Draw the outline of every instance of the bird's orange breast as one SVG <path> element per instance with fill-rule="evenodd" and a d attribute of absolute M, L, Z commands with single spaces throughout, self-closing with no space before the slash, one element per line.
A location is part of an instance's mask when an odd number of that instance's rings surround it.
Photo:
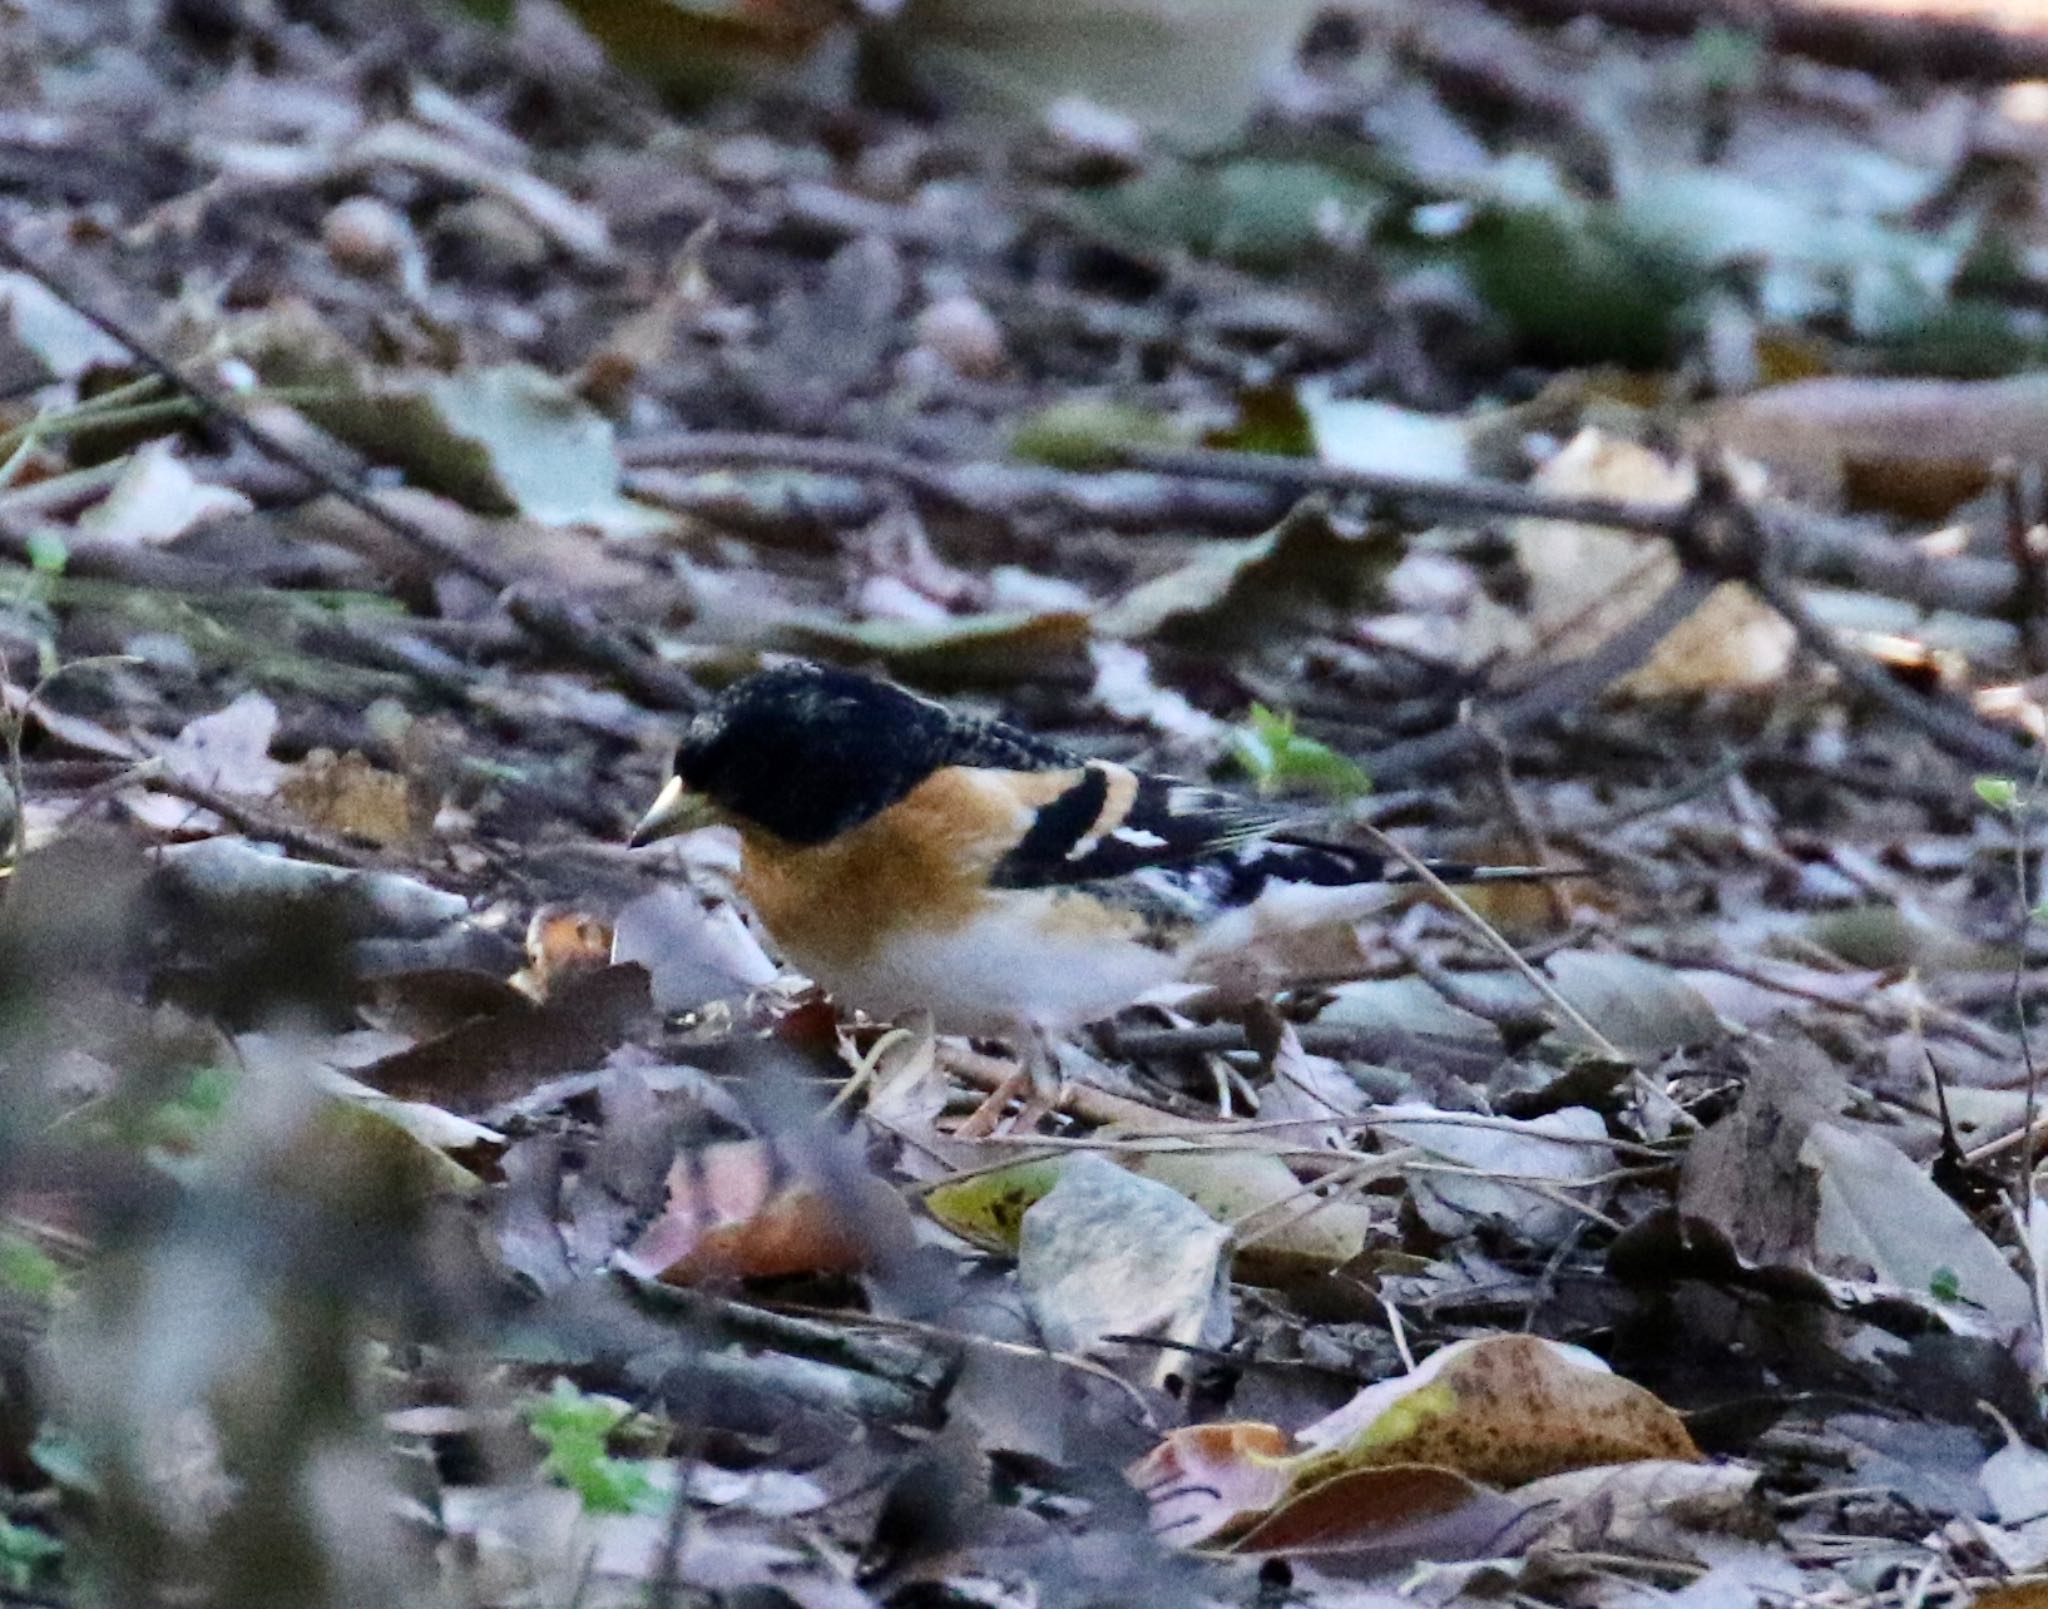
<path fill-rule="evenodd" d="M 742 891 L 768 930 L 799 964 L 854 963 L 903 926 L 942 931 L 962 926 L 986 908 L 988 873 L 1028 827 L 1033 812 L 1072 785 L 1073 773 L 980 772 L 948 769 L 937 773 L 877 817 L 820 845 L 795 845 L 757 828 L 742 826 Z"/>

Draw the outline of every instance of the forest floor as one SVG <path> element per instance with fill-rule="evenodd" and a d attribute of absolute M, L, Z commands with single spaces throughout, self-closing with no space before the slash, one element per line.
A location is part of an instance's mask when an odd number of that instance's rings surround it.
<path fill-rule="evenodd" d="M 0 653 L 7 848 L 0 948 L 0 1601 L 45 1604 L 847 1605 L 2048 1603 L 2048 1216 L 2035 1207 L 2048 618 L 2048 63 L 2021 4 L 1998 34 L 1930 14 L 1758 39 L 1707 5 L 1389 0 L 1323 15 L 1291 62 L 1276 17 L 1146 31 L 1108 0 L 1063 0 L 1011 37 L 961 26 L 955 0 L 918 0 L 863 50 L 799 2 L 735 7 L 738 33 L 652 0 L 564 9 L 527 3 L 508 21 L 379 0 L 0 0 Z M 863 1017 L 788 971 L 733 890 L 735 848 L 720 832 L 627 849 L 691 711 L 777 655 L 839 661 L 1104 756 L 1296 803 L 1329 836 L 1575 872 L 1300 937 L 1269 996 L 1138 1007 L 1067 1044 L 1059 1111 L 1003 1105 L 1016 1048 Z"/>

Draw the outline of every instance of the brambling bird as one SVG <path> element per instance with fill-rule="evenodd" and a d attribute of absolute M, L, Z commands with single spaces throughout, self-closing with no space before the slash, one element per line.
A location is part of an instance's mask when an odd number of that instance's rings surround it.
<path fill-rule="evenodd" d="M 630 839 L 634 847 L 712 823 L 737 828 L 742 848 L 740 890 L 788 959 L 843 1002 L 882 1017 L 927 1009 L 941 1030 L 1017 1041 L 1020 1030 L 1044 1049 L 1049 1036 L 1101 1019 L 1171 984 L 1218 982 L 1266 935 L 1369 915 L 1410 873 L 1372 853 L 1306 838 L 1288 830 L 1292 816 L 1207 786 L 1081 755 L 1004 724 L 968 717 L 893 685 L 817 665 L 789 664 L 744 678 L 689 723 L 675 755 L 673 775 Z M 1529 879 L 1530 868 L 1431 866 L 1451 880 Z"/>

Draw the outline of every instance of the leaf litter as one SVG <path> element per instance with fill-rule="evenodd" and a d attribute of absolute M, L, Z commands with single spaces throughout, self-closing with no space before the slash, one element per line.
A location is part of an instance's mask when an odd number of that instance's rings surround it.
<path fill-rule="evenodd" d="M 25 0 L 0 45 L 14 107 L 0 132 L 0 631 L 13 819 L 0 912 L 0 1586 L 50 1602 L 918 1603 L 1373 1602 L 2021 1602 L 2045 1580 L 2037 1050 L 2039 741 L 2043 124 L 2024 88 L 1888 76 L 1723 29 L 1549 28 L 1539 5 L 1398 5 L 1307 19 L 1128 0 L 992 7 L 677 7 L 673 36 L 615 28 L 597 1 L 389 15 L 371 4 L 126 8 Z M 679 705 L 791 650 L 879 669 L 1098 753 L 1269 793 L 1337 835 L 1373 826 L 1430 855 L 1568 867 L 1575 876 L 1450 909 L 1418 896 L 1289 954 L 1269 998 L 1148 1005 L 1066 1047 L 1058 1112 L 999 1107 L 1016 1050 L 865 1019 L 781 965 L 714 834 L 629 856 L 622 837 L 664 772 Z M 185 392 L 67 295 L 160 355 Z M 1621 652 L 1680 593 L 1672 630 Z"/>

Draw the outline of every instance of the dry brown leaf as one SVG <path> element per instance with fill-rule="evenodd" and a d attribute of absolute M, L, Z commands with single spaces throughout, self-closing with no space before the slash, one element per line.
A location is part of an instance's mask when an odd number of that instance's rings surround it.
<path fill-rule="evenodd" d="M 362 1070 L 363 1078 L 385 1093 L 430 1101 L 455 1109 L 481 1110 L 523 1094 L 546 1078 L 596 1067 L 622 1042 L 630 1026 L 651 1011 L 646 970 L 628 964 L 573 976 L 540 1005 L 530 1004 L 464 1023 L 446 1034 L 386 1058 Z"/>
<path fill-rule="evenodd" d="M 1532 1336 L 1496 1334 L 1446 1346 L 1411 1374 L 1370 1386 L 1344 1407 L 1301 1432 L 1291 1455 L 1273 1427 L 1254 1424 L 1189 1428 L 1174 1433 L 1129 1473 L 1153 1503 L 1156 1530 L 1179 1546 L 1223 1539 L 1239 1550 L 1289 1552 L 1444 1550 L 1481 1546 L 1522 1510 L 1498 1491 L 1601 1465 L 1696 1465 L 1701 1457 L 1678 1415 L 1653 1394 L 1611 1373 L 1592 1353 Z"/>
<path fill-rule="evenodd" d="M 405 777 L 379 768 L 356 751 L 340 755 L 324 748 L 313 750 L 287 772 L 277 788 L 278 798 L 306 821 L 322 829 L 380 845 L 395 845 L 422 836 L 431 823 L 431 810 L 422 810 Z"/>
<path fill-rule="evenodd" d="M 1756 1470 L 1734 1465 L 1645 1460 L 1632 1463 L 1571 1471 L 1532 1482 L 1512 1494 L 1525 1513 L 1543 1524 L 1541 1533 L 1527 1541 L 1528 1546 L 1598 1551 L 1652 1551 L 1677 1526 L 1692 1531 L 1733 1531 L 1754 1529 L 1758 1518 L 1750 1502 L 1759 1477 Z"/>
<path fill-rule="evenodd" d="M 523 942 L 526 964 L 511 980 L 512 986 L 536 1000 L 546 1000 L 572 980 L 598 972 L 613 963 L 614 930 L 610 922 L 567 903 L 548 903 L 537 907 L 529 921 Z M 621 956 L 620 963 L 637 963 L 637 957 Z"/>
<path fill-rule="evenodd" d="M 1680 562 L 1663 541 L 1566 521 L 1522 518 L 1511 526 L 1511 538 L 1530 585 L 1527 630 L 1541 663 L 1560 663 L 1583 658 L 1645 613 L 1680 572 Z M 1613 685 L 1614 696 L 1648 698 L 1768 685 L 1783 677 L 1795 642 L 1791 626 L 1741 586 L 1732 583 L 1717 589 L 1660 643 L 1640 668 Z M 1599 496 L 1662 506 L 1679 506 L 1693 493 L 1694 473 L 1641 445 L 1585 429 L 1532 479 L 1533 488 L 1566 496 Z"/>
<path fill-rule="evenodd" d="M 1462 1558 L 1492 1552 L 1516 1511 L 1512 1501 L 1447 1469 L 1403 1464 L 1346 1471 L 1297 1491 L 1230 1545 L 1233 1552 L 1295 1556 L 1339 1555 L 1385 1559 Z"/>
<path fill-rule="evenodd" d="M 1688 1223 L 1712 1227 L 1751 1268 L 1787 1269 L 1853 1284 L 1874 1279 L 1878 1289 L 1928 1306 L 1957 1328 L 1985 1324 L 2008 1336 L 2030 1322 L 2031 1299 L 2024 1282 L 1989 1237 L 1933 1182 L 1925 1165 L 1907 1156 L 1889 1131 L 1842 1117 L 1850 1096 L 1844 1078 L 1817 1049 L 1790 1042 L 1761 1057 L 1737 1108 L 1698 1137 L 1682 1171 L 1678 1207 Z"/>
<path fill-rule="evenodd" d="M 854 1272 L 869 1266 L 877 1252 L 889 1250 L 907 1229 L 907 1212 L 896 1195 L 864 1171 L 817 1169 L 812 1159 L 757 1139 L 714 1144 L 684 1151 L 670 1168 L 664 1210 L 617 1260 L 629 1273 L 678 1285 L 741 1279 Z"/>
<path fill-rule="evenodd" d="M 523 1012 L 530 1003 L 527 997 L 502 977 L 489 972 L 455 967 L 435 967 L 382 975 L 365 980 L 359 992 L 358 1009 L 364 1020 L 375 1028 L 417 1040 L 436 1038 L 469 1022 L 508 1011 Z"/>
<path fill-rule="evenodd" d="M 1308 1462 L 1311 1470 L 1417 1462 L 1438 1465 L 1489 1483 L 1510 1486 L 1585 1466 L 1651 1459 L 1694 1460 L 1700 1456 L 1679 1416 L 1651 1393 L 1612 1373 L 1590 1352 L 1527 1335 L 1496 1335 L 1457 1343 L 1431 1356 L 1414 1374 L 1370 1387 L 1345 1407 L 1301 1432 L 1300 1440 L 1319 1455 Z"/>

